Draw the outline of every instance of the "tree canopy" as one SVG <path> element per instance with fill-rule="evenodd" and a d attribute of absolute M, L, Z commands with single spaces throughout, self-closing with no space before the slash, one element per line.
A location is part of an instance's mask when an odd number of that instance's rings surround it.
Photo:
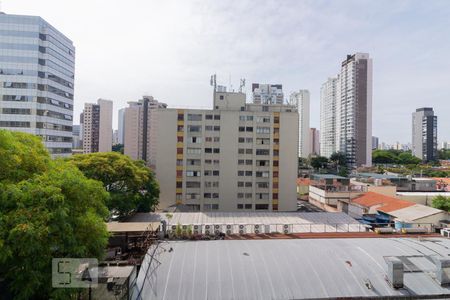
<path fill-rule="evenodd" d="M 315 169 L 326 168 L 328 165 L 329 161 L 327 157 L 319 156 L 311 158 L 311 166 Z"/>
<path fill-rule="evenodd" d="M 330 161 L 337 165 L 342 166 L 346 166 L 346 164 L 347 162 L 345 153 L 338 151 L 340 152 L 334 152 L 330 157 Z"/>
<path fill-rule="evenodd" d="M 446 197 L 441 195 L 437 195 L 439 196 L 434 197 L 432 201 L 432 206 L 435 208 L 440 209 L 445 211 L 450 212 L 450 197 Z"/>
<path fill-rule="evenodd" d="M 96 153 L 72 156 L 69 160 L 82 171 L 86 177 L 101 181 L 105 189 L 111 195 L 106 205 L 112 213 L 124 217 L 135 211 L 147 212 L 155 209 L 158 204 L 159 194 L 159 186 L 151 169 L 145 166 L 144 161 L 137 161 L 133 160 L 127 156 L 116 152 L 109 152 L 107 153 Z"/>
<path fill-rule="evenodd" d="M 410 151 L 404 151 L 391 149 L 389 150 L 380 150 L 378 149 L 373 151 L 372 156 L 372 162 L 376 164 L 391 164 L 410 165 L 414 165 L 421 164 L 422 160 L 412 155 Z"/>
<path fill-rule="evenodd" d="M 101 259 L 107 244 L 108 234 L 104 220 L 108 213 L 105 203 L 109 196 L 100 182 L 86 178 L 75 166 L 61 160 L 52 161 L 39 138 L 28 134 L 0 131 L 0 166 L 5 167 L 2 171 L 0 181 L 0 278 L 6 279 L 10 291 L 15 299 L 40 299 L 57 298 L 74 292 L 73 290 L 59 289 L 51 289 L 51 259 L 61 257 L 87 257 Z"/>

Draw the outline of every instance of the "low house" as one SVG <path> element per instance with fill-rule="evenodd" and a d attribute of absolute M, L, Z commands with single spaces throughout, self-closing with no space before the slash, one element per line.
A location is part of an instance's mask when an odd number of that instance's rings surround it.
<path fill-rule="evenodd" d="M 413 204 L 415 205 L 389 212 L 388 215 L 394 220 L 396 224 L 396 228 L 424 227 L 431 231 L 436 227 L 440 227 L 442 222 L 443 221 L 447 220 L 448 216 L 447 212 L 431 207 L 418 204 Z"/>
<path fill-rule="evenodd" d="M 298 178 L 297 181 L 297 197 L 300 198 L 307 196 L 309 193 L 309 188 L 311 181 L 309 178 Z"/>

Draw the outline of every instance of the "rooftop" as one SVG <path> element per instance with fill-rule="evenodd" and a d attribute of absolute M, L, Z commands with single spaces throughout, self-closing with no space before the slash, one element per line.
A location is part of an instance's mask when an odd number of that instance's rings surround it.
<path fill-rule="evenodd" d="M 406 177 L 402 177 L 394 175 L 390 175 L 374 173 L 358 173 L 357 175 L 358 177 L 362 177 L 378 179 L 402 179 Z"/>
<path fill-rule="evenodd" d="M 443 211 L 435 208 L 419 204 L 415 204 L 415 205 L 401 209 L 396 210 L 389 213 L 391 215 L 402 221 L 414 221 L 426 217 L 440 213 L 443 213 Z"/>
<path fill-rule="evenodd" d="M 393 299 L 406 298 L 410 299 L 437 298 L 450 298 L 450 287 L 441 286 L 435 279 L 433 272 L 436 268 L 432 258 L 437 257 L 448 257 L 450 253 L 450 240 L 442 238 L 413 239 L 409 238 L 388 238 L 354 239 L 343 239 L 239 240 L 205 241 L 182 241 L 163 243 L 150 248 L 145 258 L 131 295 L 131 299 L 223 299 L 332 299 L 343 297 L 347 299 L 369 297 L 374 298 Z M 387 281 L 388 266 L 385 260 L 391 257 L 398 257 L 404 264 L 404 288 L 394 290 Z"/>
<path fill-rule="evenodd" d="M 370 207 L 380 205 L 377 210 L 384 212 L 389 212 L 411 206 L 413 206 L 415 203 L 408 201 L 402 200 L 373 192 L 368 192 L 353 199 L 352 198 L 352 203 L 356 203 L 362 206 L 366 207 Z"/>
<path fill-rule="evenodd" d="M 297 185 L 310 185 L 311 181 L 309 178 L 297 178 Z"/>
<path fill-rule="evenodd" d="M 328 179 L 348 179 L 348 178 L 332 174 L 312 174 L 311 176 L 313 180 Z"/>

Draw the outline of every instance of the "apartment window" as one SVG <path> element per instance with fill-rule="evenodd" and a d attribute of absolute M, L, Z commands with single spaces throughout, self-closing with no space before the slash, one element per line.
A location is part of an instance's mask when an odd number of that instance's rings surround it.
<path fill-rule="evenodd" d="M 181 159 L 177 159 L 176 164 L 178 166 L 183 166 L 183 160 Z"/>
<path fill-rule="evenodd" d="M 217 193 L 212 193 L 212 198 L 214 199 L 218 199 L 219 198 L 219 194 Z"/>
<path fill-rule="evenodd" d="M 264 200 L 268 200 L 269 198 L 269 193 L 256 193 L 256 199 Z"/>
<path fill-rule="evenodd" d="M 176 173 L 176 177 L 182 177 L 182 170 L 177 170 Z"/>
<path fill-rule="evenodd" d="M 256 177 L 268 178 L 269 176 L 269 172 L 267 171 L 256 171 Z"/>
<path fill-rule="evenodd" d="M 241 115 L 240 117 L 239 115 L 239 121 L 245 121 L 246 120 L 246 116 Z"/>
<path fill-rule="evenodd" d="M 208 159 L 206 161 L 205 159 L 205 164 L 211 164 L 212 162 L 212 160 Z"/>
<path fill-rule="evenodd" d="M 248 121 L 253 121 L 253 116 L 247 116 L 246 119 Z"/>
<path fill-rule="evenodd" d="M 268 138 L 257 138 L 256 140 L 256 144 L 261 145 L 269 145 L 270 143 L 270 139 Z"/>
<path fill-rule="evenodd" d="M 244 143 L 245 142 L 245 138 L 241 137 L 238 138 L 238 143 Z"/>
<path fill-rule="evenodd" d="M 213 164 L 215 165 L 219 165 L 220 161 L 218 160 L 213 160 Z"/>
<path fill-rule="evenodd" d="M 213 176 L 219 176 L 219 170 L 214 170 L 212 173 Z"/>
<path fill-rule="evenodd" d="M 279 156 L 279 150 L 273 150 L 273 156 Z"/>
<path fill-rule="evenodd" d="M 265 112 L 269 111 L 269 107 L 267 106 L 263 106 L 262 109 L 262 111 L 266 111 Z"/>
<path fill-rule="evenodd" d="M 187 154 L 201 154 L 202 150 L 201 148 L 187 148 Z"/>
<path fill-rule="evenodd" d="M 202 138 L 200 137 L 191 137 L 190 142 L 193 143 L 202 143 Z"/>
<path fill-rule="evenodd" d="M 186 183 L 186 187 L 189 188 L 200 188 L 201 185 L 200 182 L 196 181 L 190 182 L 192 181 L 187 181 Z"/>
<path fill-rule="evenodd" d="M 237 174 L 239 175 L 237 176 L 244 176 L 245 175 L 245 171 L 239 170 Z"/>
<path fill-rule="evenodd" d="M 270 154 L 270 150 L 268 149 L 256 149 L 256 155 L 268 155 Z"/>
<path fill-rule="evenodd" d="M 189 125 L 188 127 L 188 131 L 191 132 L 201 132 L 201 125 Z"/>
<path fill-rule="evenodd" d="M 255 210 L 268 210 L 269 206 L 268 204 L 255 204 Z"/>
<path fill-rule="evenodd" d="M 204 193 L 204 198 L 211 198 L 211 193 Z"/>
<path fill-rule="evenodd" d="M 214 147 L 213 152 L 217 154 L 218 153 L 220 153 L 220 148 L 215 148 Z"/>
<path fill-rule="evenodd" d="M 212 175 L 212 171 L 210 170 L 205 170 L 204 173 L 205 176 L 211 176 Z"/>
<path fill-rule="evenodd" d="M 206 116 L 205 114 L 205 119 L 208 120 L 212 120 L 213 119 L 213 115 L 209 114 L 207 114 Z"/>
<path fill-rule="evenodd" d="M 273 140 L 273 142 L 275 145 L 279 145 L 279 139 L 277 138 Z"/>
<path fill-rule="evenodd" d="M 245 206 L 245 209 L 252 209 L 252 204 L 245 204 L 244 208 Z"/>
<path fill-rule="evenodd" d="M 252 171 L 245 171 L 245 176 L 252 176 Z"/>
<path fill-rule="evenodd" d="M 220 142 L 220 137 L 214 137 L 214 142 Z"/>
<path fill-rule="evenodd" d="M 257 166 L 269 166 L 270 161 L 266 160 L 257 160 L 256 163 Z"/>
<path fill-rule="evenodd" d="M 246 160 L 246 165 L 252 165 L 253 163 L 253 161 L 251 160 Z"/>
<path fill-rule="evenodd" d="M 245 139 L 246 143 L 253 143 L 253 138 L 247 138 Z"/>
<path fill-rule="evenodd" d="M 177 201 L 181 201 L 182 199 L 182 194 L 178 193 L 176 195 L 176 199 Z"/>
<path fill-rule="evenodd" d="M 252 187 L 252 182 L 245 182 L 245 187 Z"/>
<path fill-rule="evenodd" d="M 238 154 L 244 154 L 245 153 L 245 149 L 241 148 L 238 149 Z"/>
<path fill-rule="evenodd" d="M 278 124 L 280 120 L 279 121 L 279 117 L 274 117 L 274 123 Z"/>
<path fill-rule="evenodd" d="M 205 142 L 212 142 L 212 137 L 205 137 Z"/>
<path fill-rule="evenodd" d="M 253 132 L 253 127 L 246 127 L 246 132 Z"/>
<path fill-rule="evenodd" d="M 188 114 L 187 120 L 188 119 L 190 121 L 202 121 L 202 115 L 200 114 Z"/>
<path fill-rule="evenodd" d="M 273 177 L 275 177 L 275 178 L 279 176 L 279 172 L 278 171 L 274 171 L 273 173 Z"/>
<path fill-rule="evenodd" d="M 186 176 L 189 177 L 200 177 L 200 171 L 186 171 Z"/>
<path fill-rule="evenodd" d="M 182 182 L 181 181 L 177 181 L 179 182 L 176 182 L 176 188 L 182 188 L 183 186 Z"/>
<path fill-rule="evenodd" d="M 279 132 L 279 128 L 274 128 L 274 134 L 278 134 Z"/>
<path fill-rule="evenodd" d="M 273 160 L 273 166 L 279 166 L 279 161 L 275 160 L 274 162 Z"/>
<path fill-rule="evenodd" d="M 275 189 L 279 188 L 278 187 L 278 182 L 273 182 L 272 188 L 273 187 Z"/>
<path fill-rule="evenodd" d="M 3 113 L 6 114 L 18 114 L 27 115 L 31 114 L 31 109 L 15 108 L 3 108 Z"/>
<path fill-rule="evenodd" d="M 198 199 L 200 198 L 200 194 L 196 193 L 191 193 L 187 194 L 187 199 L 193 200 Z"/>
<path fill-rule="evenodd" d="M 252 193 L 245 193 L 245 198 L 247 199 L 251 199 L 252 197 Z"/>
<path fill-rule="evenodd" d="M 224 100 L 224 96 L 222 95 L 220 95 L 219 98 L 220 100 Z"/>
<path fill-rule="evenodd" d="M 183 121 L 184 119 L 184 114 L 178 114 L 178 118 L 177 116 L 178 121 Z"/>
<path fill-rule="evenodd" d="M 177 131 L 180 132 L 184 131 L 184 126 L 183 125 L 179 125 L 177 128 Z"/>
<path fill-rule="evenodd" d="M 177 148 L 177 154 L 183 154 L 183 148 Z"/>
<path fill-rule="evenodd" d="M 177 138 L 177 142 L 183 142 L 184 140 L 183 136 L 178 136 Z"/>
<path fill-rule="evenodd" d="M 237 204 L 237 209 L 243 209 L 244 207 L 244 205 L 242 204 Z"/>
<path fill-rule="evenodd" d="M 238 199 L 240 199 L 244 198 L 244 193 L 238 193 L 237 196 Z"/>
<path fill-rule="evenodd" d="M 257 127 L 256 132 L 256 133 L 263 134 L 269 134 L 270 132 L 270 127 Z"/>
<path fill-rule="evenodd" d="M 220 115 L 214 115 L 214 120 L 220 120 Z"/>
<path fill-rule="evenodd" d="M 244 165 L 245 164 L 245 160 L 241 160 L 243 159 L 239 160 L 238 161 L 238 165 Z"/>
<path fill-rule="evenodd" d="M 205 148 L 204 151 L 206 153 L 212 153 L 212 148 Z"/>
<path fill-rule="evenodd" d="M 239 132 L 244 132 L 245 130 L 245 126 L 239 126 Z"/>
<path fill-rule="evenodd" d="M 253 153 L 253 149 L 246 149 L 245 153 L 248 154 L 252 154 Z"/>
<path fill-rule="evenodd" d="M 244 187 L 244 182 L 240 181 L 238 181 L 237 186 L 240 187 Z"/>
<path fill-rule="evenodd" d="M 205 131 L 213 131 L 213 126 L 209 125 L 205 126 Z"/>
<path fill-rule="evenodd" d="M 262 123 L 270 123 L 270 116 L 259 116 L 261 117 L 257 117 L 256 120 L 257 122 Z"/>
<path fill-rule="evenodd" d="M 259 182 L 255 185 L 257 185 L 257 188 L 269 188 L 269 183 L 267 182 Z"/>
<path fill-rule="evenodd" d="M 219 209 L 219 205 L 217 204 L 205 204 L 203 205 L 204 211 L 218 210 Z M 223 97 L 222 95 L 221 97 Z"/>
<path fill-rule="evenodd" d="M 273 193 L 273 197 L 271 198 L 275 199 L 278 199 L 278 193 Z"/>

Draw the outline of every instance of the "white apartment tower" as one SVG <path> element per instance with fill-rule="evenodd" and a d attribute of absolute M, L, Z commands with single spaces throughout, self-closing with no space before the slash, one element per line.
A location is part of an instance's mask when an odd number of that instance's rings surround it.
<path fill-rule="evenodd" d="M 124 144 L 124 119 L 125 109 L 127 108 L 123 108 L 119 110 L 118 111 L 118 135 L 117 140 L 118 144 Z"/>
<path fill-rule="evenodd" d="M 128 102 L 129 107 L 125 108 L 123 114 L 123 132 L 124 154 L 127 155 L 136 160 L 143 160 L 149 163 L 149 153 L 151 145 L 150 129 L 152 125 L 151 118 L 152 120 L 152 111 L 157 108 L 166 108 L 167 104 L 159 102 L 151 96 L 144 96 L 141 100 L 134 102 Z M 154 123 L 156 127 L 158 123 Z"/>
<path fill-rule="evenodd" d="M 310 94 L 308 90 L 299 90 L 298 92 L 294 92 L 290 94 L 289 104 L 296 107 L 299 115 L 299 121 L 298 125 L 299 129 L 299 134 L 298 157 L 308 158 L 311 153 L 310 136 Z"/>
<path fill-rule="evenodd" d="M 339 84 L 340 86 L 339 76 L 330 78 L 323 84 L 321 88 L 320 115 L 320 155 L 324 156 L 329 158 L 333 153 L 337 151 L 337 104 L 339 97 Z"/>
<path fill-rule="evenodd" d="M 253 103 L 258 104 L 283 104 L 284 99 L 284 95 L 282 89 L 282 84 L 265 84 L 253 83 L 252 86 Z"/>
<path fill-rule="evenodd" d="M 367 53 L 357 53 L 352 55 L 348 55 L 346 60 L 342 62 L 340 77 L 340 97 L 337 104 L 337 127 L 339 142 L 339 149 L 346 154 L 347 162 L 350 167 L 367 166 L 371 166 L 372 152 L 372 60 Z"/>
<path fill-rule="evenodd" d="M 97 104 L 90 103 L 86 103 L 82 114 L 83 116 L 83 124 L 82 128 L 83 132 L 83 153 L 108 152 L 112 150 L 112 124 L 113 102 L 109 100 L 102 99 L 98 99 Z"/>
<path fill-rule="evenodd" d="M 150 149 L 150 165 L 154 170 L 160 186 L 160 209 L 177 204 L 194 211 L 296 211 L 296 187 L 298 152 L 298 114 L 295 107 L 279 104 L 246 104 L 245 94 L 238 92 L 226 92 L 215 87 L 213 109 L 171 109 L 157 108 L 153 110 L 150 129 L 150 137 L 152 141 Z"/>

